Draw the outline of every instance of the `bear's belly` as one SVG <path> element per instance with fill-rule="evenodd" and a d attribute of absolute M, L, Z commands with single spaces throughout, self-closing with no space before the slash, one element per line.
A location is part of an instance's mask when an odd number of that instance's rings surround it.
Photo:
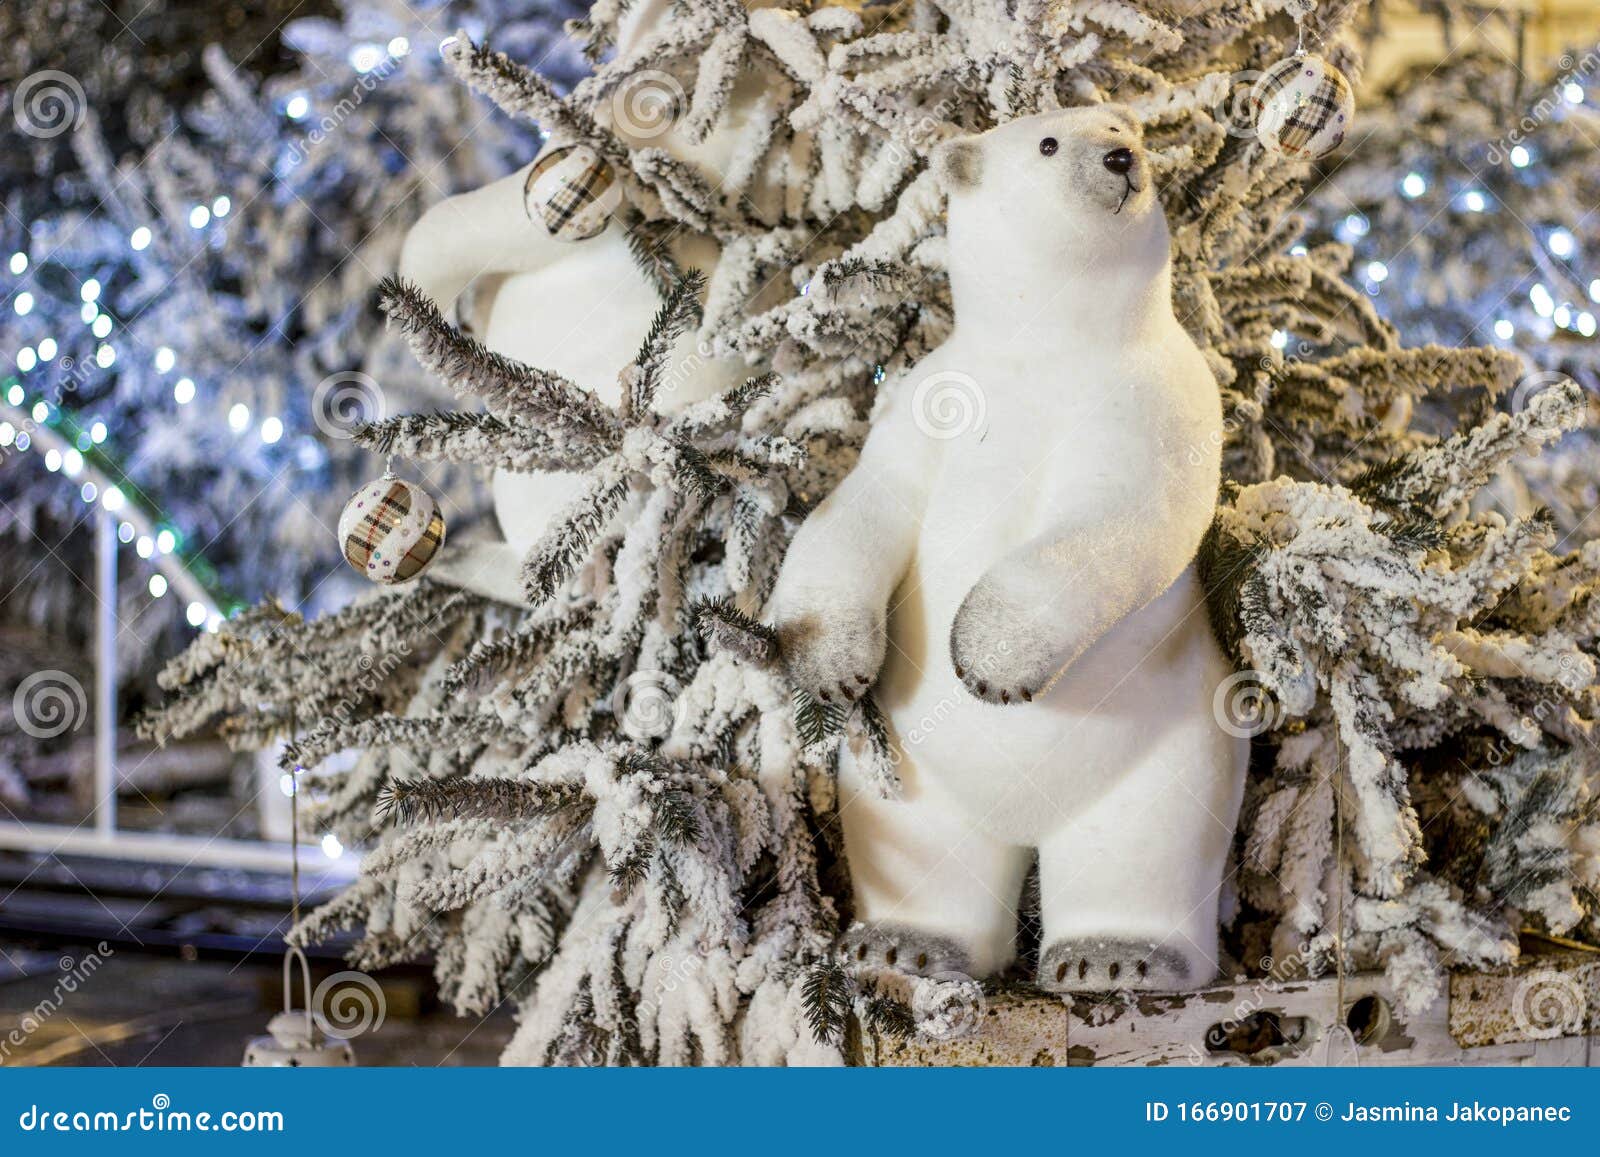
<path fill-rule="evenodd" d="M 1213 711 L 1213 695 L 1231 670 L 1210 632 L 1200 589 L 1191 569 L 1153 603 L 1118 625 L 1076 662 L 1050 691 L 1030 704 L 992 705 L 972 697 L 955 677 L 948 652 L 948 628 L 960 595 L 940 597 L 954 582 L 903 585 L 890 624 L 892 647 L 876 692 L 901 755 L 900 774 L 908 784 L 924 776 L 966 812 L 975 827 L 1004 842 L 1032 846 L 1070 822 L 1073 816 L 1131 774 L 1149 778 L 1152 792 L 1189 790 L 1202 800 L 1213 795 L 1218 777 L 1233 774 L 1240 742 L 1219 729 Z"/>

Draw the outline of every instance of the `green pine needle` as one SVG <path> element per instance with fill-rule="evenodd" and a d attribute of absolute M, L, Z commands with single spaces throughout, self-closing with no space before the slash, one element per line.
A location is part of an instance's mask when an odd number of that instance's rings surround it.
<path fill-rule="evenodd" d="M 845 969 L 835 961 L 829 961 L 813 965 L 808 971 L 802 987 L 802 998 L 813 1035 L 818 1043 L 838 1043 L 842 1038 L 851 1006 L 850 981 Z"/>

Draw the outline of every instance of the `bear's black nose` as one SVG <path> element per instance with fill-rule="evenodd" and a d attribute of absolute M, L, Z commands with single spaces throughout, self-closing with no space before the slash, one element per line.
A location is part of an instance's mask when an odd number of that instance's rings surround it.
<path fill-rule="evenodd" d="M 1134 156 L 1131 150 L 1127 148 L 1117 148 L 1107 153 L 1103 158 L 1103 164 L 1110 172 L 1124 176 L 1130 172 L 1134 165 Z"/>

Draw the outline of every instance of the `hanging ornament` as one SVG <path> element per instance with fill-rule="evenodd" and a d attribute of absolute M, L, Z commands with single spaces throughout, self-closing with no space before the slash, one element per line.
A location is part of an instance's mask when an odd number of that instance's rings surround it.
<path fill-rule="evenodd" d="M 540 220 L 551 235 L 559 240 L 580 241 L 596 236 L 603 231 L 622 199 L 622 190 L 611 165 L 587 145 L 574 145 L 554 149 L 541 156 L 531 168 L 524 186 L 525 207 L 530 219 Z"/>
<path fill-rule="evenodd" d="M 268 1035 L 253 1038 L 247 1043 L 242 1063 L 243 1067 L 353 1067 L 356 1063 L 354 1049 L 347 1040 L 327 1032 L 315 1009 L 309 963 L 300 947 L 288 945 L 283 960 L 283 1010 L 268 1021 Z M 291 896 L 290 929 L 297 927 L 301 918 L 299 779 L 302 768 L 297 765 L 292 768 L 291 819 Z M 303 984 L 303 1008 L 292 1008 L 293 966 L 299 962 Z M 292 743 L 298 733 L 295 708 L 291 702 L 288 723 L 289 738 Z"/>
<path fill-rule="evenodd" d="M 445 521 L 436 501 L 421 487 L 399 479 L 387 469 L 383 477 L 362 487 L 349 501 L 339 519 L 337 531 L 344 556 L 351 566 L 375 582 L 386 584 L 406 581 L 423 572 L 445 540 Z"/>
<path fill-rule="evenodd" d="M 285 1008 L 268 1023 L 268 1035 L 254 1038 L 247 1044 L 243 1060 L 243 1067 L 352 1067 L 356 1065 L 355 1053 L 349 1041 L 329 1034 L 311 1007 L 312 995 L 308 962 L 299 948 L 291 947 L 285 957 L 283 965 Z M 292 967 L 296 959 L 300 963 L 304 977 L 305 1008 L 295 1010 L 289 1006 Z"/>
<path fill-rule="evenodd" d="M 1256 116 L 1257 138 L 1266 150 L 1297 159 L 1316 159 L 1340 146 L 1353 120 L 1355 110 L 1353 88 L 1342 72 L 1323 58 L 1305 49 L 1305 20 L 1315 8 L 1309 0 L 1300 0 L 1289 7 L 1297 27 L 1298 41 L 1294 55 L 1271 66 L 1259 77 L 1252 89 L 1251 100 Z"/>

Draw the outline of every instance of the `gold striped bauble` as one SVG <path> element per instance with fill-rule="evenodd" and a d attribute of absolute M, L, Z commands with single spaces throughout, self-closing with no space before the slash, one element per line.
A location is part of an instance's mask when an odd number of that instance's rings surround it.
<path fill-rule="evenodd" d="M 540 221 L 551 235 L 559 240 L 580 241 L 597 235 L 603 231 L 622 200 L 622 191 L 611 165 L 588 146 L 572 145 L 553 149 L 542 155 L 530 169 L 524 185 L 524 203 L 530 218 Z"/>
<path fill-rule="evenodd" d="M 1326 155 L 1341 144 L 1352 123 L 1355 109 L 1353 92 L 1348 79 L 1334 66 L 1319 56 L 1305 52 L 1279 62 L 1263 72 L 1252 88 L 1251 101 L 1256 117 L 1257 138 L 1266 150 L 1299 159 L 1314 159 Z"/>
<path fill-rule="evenodd" d="M 406 581 L 419 575 L 433 559 L 445 539 L 445 521 L 435 499 L 419 486 L 388 475 L 362 487 L 348 502 L 340 518 L 337 531 L 346 562 L 369 579 L 384 584 Z"/>

